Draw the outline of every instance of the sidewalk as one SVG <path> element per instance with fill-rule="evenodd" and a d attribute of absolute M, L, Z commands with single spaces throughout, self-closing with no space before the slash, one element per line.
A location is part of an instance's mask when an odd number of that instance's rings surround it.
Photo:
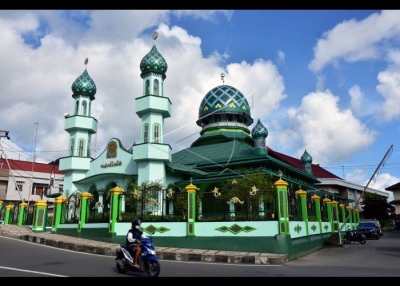
<path fill-rule="evenodd" d="M 286 254 L 263 253 L 247 252 L 223 251 L 214 250 L 194 249 L 181 248 L 161 247 L 156 247 L 157 255 L 160 260 L 195 261 L 226 263 L 239 263 L 263 265 L 280 265 L 288 262 L 288 258 Z M 72 250 L 76 251 L 102 255 L 115 256 L 119 248 L 119 244 L 92 240 L 77 237 L 55 234 L 49 232 L 41 233 L 36 233 L 27 227 L 22 227 L 15 225 L 6 225 L 0 224 L 0 235 L 17 238 L 24 240 L 49 246 Z"/>

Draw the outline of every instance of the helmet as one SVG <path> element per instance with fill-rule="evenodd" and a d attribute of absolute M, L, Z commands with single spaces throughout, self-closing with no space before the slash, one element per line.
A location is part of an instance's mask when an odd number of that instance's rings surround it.
<path fill-rule="evenodd" d="M 139 226 L 140 226 L 141 222 L 142 221 L 138 218 L 136 218 L 132 220 L 132 227 Z"/>

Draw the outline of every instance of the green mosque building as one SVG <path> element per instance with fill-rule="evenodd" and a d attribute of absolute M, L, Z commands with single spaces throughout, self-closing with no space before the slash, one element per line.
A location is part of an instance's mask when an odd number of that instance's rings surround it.
<path fill-rule="evenodd" d="M 86 191 L 94 195 L 97 200 L 105 196 L 109 190 L 116 186 L 126 191 L 132 182 L 138 186 L 144 183 L 157 182 L 165 189 L 172 188 L 183 189 L 192 182 L 202 192 L 211 191 L 218 185 L 242 177 L 246 173 L 257 170 L 258 174 L 269 176 L 274 181 L 282 177 L 294 192 L 300 188 L 308 192 L 324 194 L 341 201 L 351 203 L 355 201 L 363 187 L 349 183 L 322 168 L 318 165 L 312 164 L 312 158 L 306 150 L 301 158 L 297 159 L 275 151 L 265 145 L 265 140 L 269 132 L 259 119 L 252 119 L 250 106 L 244 95 L 235 87 L 223 84 L 212 88 L 204 97 L 199 107 L 198 118 L 196 122 L 200 129 L 200 136 L 186 149 L 173 153 L 169 144 L 164 141 L 164 120 L 172 116 L 171 101 L 164 92 L 164 84 L 169 65 L 154 44 L 149 53 L 144 56 L 140 63 L 140 76 L 143 81 L 141 97 L 135 98 L 135 111 L 141 123 L 140 142 L 134 144 L 128 149 L 124 147 L 118 138 L 111 138 L 102 153 L 97 158 L 92 158 L 90 153 L 92 137 L 97 131 L 98 120 L 92 116 L 92 105 L 97 92 L 96 85 L 86 69 L 72 84 L 73 112 L 65 115 L 65 130 L 69 133 L 68 156 L 59 159 L 59 169 L 65 173 L 63 188 L 65 195 Z M 367 191 L 379 193 L 379 191 L 367 189 Z M 254 128 L 248 129 L 255 121 Z"/>

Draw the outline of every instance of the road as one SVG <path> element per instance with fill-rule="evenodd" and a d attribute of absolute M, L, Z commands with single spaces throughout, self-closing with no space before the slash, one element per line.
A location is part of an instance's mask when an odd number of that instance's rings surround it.
<path fill-rule="evenodd" d="M 316 252 L 282 265 L 229 264 L 225 263 L 187 262 L 161 260 L 161 277 L 395 277 L 400 276 L 400 232 L 387 232 L 380 240 L 368 240 L 365 245 L 355 244 L 338 247 L 324 248 Z M 116 271 L 114 257 L 95 255 L 55 248 L 11 238 L 5 237 L 0 237 L 0 277 L 127 277 L 137 277 L 142 275 L 133 273 L 121 274 Z"/>

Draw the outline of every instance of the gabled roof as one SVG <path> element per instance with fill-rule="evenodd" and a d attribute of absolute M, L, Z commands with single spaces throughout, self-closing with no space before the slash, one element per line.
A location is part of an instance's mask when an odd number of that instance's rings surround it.
<path fill-rule="evenodd" d="M 278 169 L 286 170 L 287 174 L 291 174 L 287 179 L 292 176 L 300 178 L 305 186 L 307 185 L 310 187 L 319 182 L 316 176 L 305 172 L 304 169 L 297 164 L 293 167 L 290 163 L 297 162 L 292 158 L 271 150 L 272 156 L 269 154 L 255 154 L 253 146 L 241 140 L 243 138 L 222 142 L 218 142 L 191 147 L 172 154 L 172 161 L 166 165 L 170 172 L 178 172 L 197 177 L 196 180 L 223 179 L 226 177 L 238 176 L 241 169 L 258 169 L 262 168 L 265 173 L 276 175 Z"/>
<path fill-rule="evenodd" d="M 65 173 L 59 170 L 59 165 L 57 164 L 51 164 L 36 162 L 24 161 L 20 160 L 8 159 L 8 163 L 9 163 L 12 170 L 24 171 L 28 172 L 32 172 L 32 168 L 33 168 L 33 172 L 50 173 L 52 173 L 54 167 L 54 173 L 63 175 Z M 5 169 L 8 170 L 9 168 L 6 159 L 0 157 L 1 169 Z"/>
<path fill-rule="evenodd" d="M 390 191 L 396 190 L 399 190 L 400 188 L 400 182 L 398 183 L 397 183 L 393 185 L 386 188 L 384 189 Z"/>
<path fill-rule="evenodd" d="M 275 151 L 268 147 L 266 147 L 270 156 L 275 158 L 288 164 L 298 169 L 303 170 L 304 170 L 301 160 Z M 318 178 L 329 178 L 342 179 L 323 168 L 318 165 L 320 164 L 311 164 L 311 169 L 314 176 Z"/>

